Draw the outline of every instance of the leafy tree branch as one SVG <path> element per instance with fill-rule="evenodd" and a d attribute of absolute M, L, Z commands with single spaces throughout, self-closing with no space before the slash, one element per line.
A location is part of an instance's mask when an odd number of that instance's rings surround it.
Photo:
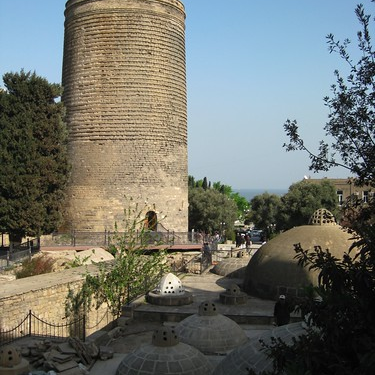
<path fill-rule="evenodd" d="M 375 70 L 375 53 L 372 46 L 369 28 L 371 17 L 365 13 L 363 5 L 357 5 L 355 12 L 362 28 L 357 34 L 358 41 L 357 45 L 360 52 L 360 56 L 357 62 L 353 62 L 348 52 L 350 42 L 347 38 L 342 42 L 336 40 L 332 34 L 327 35 L 327 41 L 330 53 L 336 53 L 347 63 L 351 73 L 344 79 L 338 71 L 334 72 L 337 83 L 331 86 L 332 96 L 324 98 L 324 103 L 329 109 L 328 121 L 324 128 L 327 135 L 333 137 L 334 140 L 330 146 L 324 140 L 320 141 L 317 154 L 307 148 L 299 135 L 297 121 L 287 120 L 283 126 L 290 142 L 283 145 L 287 151 L 301 150 L 307 152 L 311 161 L 309 168 L 316 172 L 329 170 L 333 166 L 343 167 L 355 175 L 357 184 L 368 184 L 374 187 L 375 160 L 374 156 L 375 152 L 375 84 L 374 80 Z"/>

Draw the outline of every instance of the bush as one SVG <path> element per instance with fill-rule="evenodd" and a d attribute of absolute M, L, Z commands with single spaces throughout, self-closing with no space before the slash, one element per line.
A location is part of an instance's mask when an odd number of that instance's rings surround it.
<path fill-rule="evenodd" d="M 22 262 L 21 268 L 17 271 L 15 273 L 17 279 L 33 276 L 41 274 L 50 273 L 53 271 L 53 266 L 56 261 L 52 258 L 44 254 L 45 255 L 40 255 L 26 260 Z"/>
<path fill-rule="evenodd" d="M 107 305 L 113 316 L 119 317 L 122 312 L 122 307 L 141 295 L 146 293 L 156 287 L 157 283 L 165 273 L 169 271 L 165 249 L 152 251 L 148 249 L 150 242 L 154 244 L 156 237 L 149 234 L 155 234 L 149 231 L 145 224 L 144 213 L 148 211 L 147 207 L 140 208 L 130 200 L 128 208 L 124 210 L 124 232 L 119 232 L 115 224 L 116 229 L 111 239 L 111 244 L 108 250 L 116 258 L 112 261 L 100 263 L 96 274 L 87 273 L 81 289 L 76 293 L 69 291 L 66 302 L 66 317 L 77 315 L 83 310 L 88 310 L 94 307 L 98 309 L 103 303 Z M 165 245 L 161 242 L 156 241 L 156 245 Z"/>

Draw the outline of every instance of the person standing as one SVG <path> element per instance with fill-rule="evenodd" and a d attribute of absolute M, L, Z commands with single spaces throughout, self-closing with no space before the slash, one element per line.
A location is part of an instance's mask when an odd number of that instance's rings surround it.
<path fill-rule="evenodd" d="M 250 233 L 246 233 L 245 237 L 246 249 L 247 253 L 250 253 L 250 249 L 252 244 L 250 235 L 248 234 Z"/>
<path fill-rule="evenodd" d="M 240 248 L 241 246 L 241 242 L 242 240 L 240 232 L 237 232 L 236 235 L 236 248 Z"/>
<path fill-rule="evenodd" d="M 284 295 L 280 295 L 279 298 L 274 307 L 274 319 L 275 323 L 277 326 L 281 326 L 287 324 L 289 324 L 290 320 L 290 307 L 287 302 L 286 300 L 286 296 Z"/>

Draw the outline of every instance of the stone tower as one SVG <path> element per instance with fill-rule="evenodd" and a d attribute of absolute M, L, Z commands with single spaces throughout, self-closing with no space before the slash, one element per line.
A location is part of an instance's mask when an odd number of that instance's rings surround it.
<path fill-rule="evenodd" d="M 188 231 L 187 150 L 187 110 L 185 44 L 185 12 L 183 4 L 178 0 L 68 0 L 66 4 L 62 83 L 64 88 L 63 101 L 67 110 L 66 120 L 69 132 L 69 152 L 72 165 L 72 172 L 66 209 L 66 225 L 77 230 L 104 231 L 113 229 L 115 222 L 122 222 L 126 197 L 140 203 L 140 207 L 146 208 L 145 216 L 153 222 L 157 218 L 159 231 L 162 226 L 170 231 L 183 232 Z"/>

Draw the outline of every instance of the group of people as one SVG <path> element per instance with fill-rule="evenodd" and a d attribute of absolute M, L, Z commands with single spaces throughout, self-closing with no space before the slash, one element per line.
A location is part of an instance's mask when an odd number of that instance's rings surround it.
<path fill-rule="evenodd" d="M 236 235 L 236 248 L 242 248 L 246 247 L 246 250 L 249 250 L 252 244 L 251 237 L 249 233 L 242 234 L 239 232 L 237 232 Z"/>

